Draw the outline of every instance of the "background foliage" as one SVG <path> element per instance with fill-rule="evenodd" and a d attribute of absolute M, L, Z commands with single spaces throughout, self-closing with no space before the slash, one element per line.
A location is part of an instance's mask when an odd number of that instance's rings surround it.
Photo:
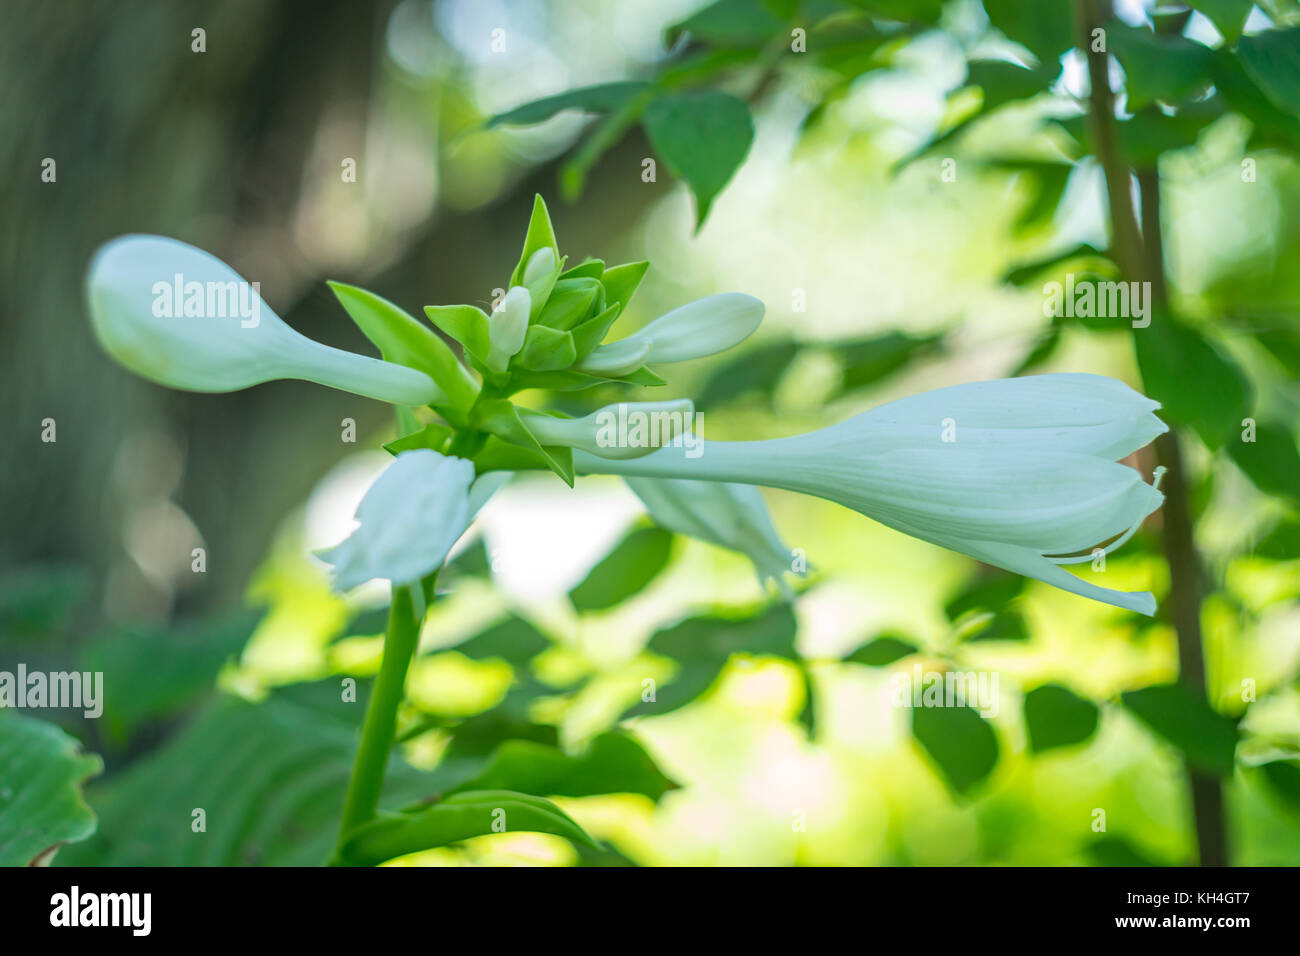
<path fill-rule="evenodd" d="M 503 492 L 442 578 L 408 687 L 385 806 L 422 804 L 419 863 L 1295 863 L 1300 855 L 1300 462 L 1294 426 L 1300 376 L 1300 166 L 1300 9 L 1293 1 L 1198 3 L 1172 8 L 1015 0 L 723 0 L 712 4 L 403 2 L 399 4 L 141 4 L 113 10 L 34 4 L 0 40 L 10 167 L 5 257 L 2 390 L 12 451 L 0 514 L 0 668 L 103 670 L 108 690 L 104 718 L 0 712 L 0 862 L 25 863 L 65 840 L 55 863 L 313 864 L 328 853 L 361 713 L 341 692 L 352 677 L 361 703 L 378 661 L 386 594 L 336 598 L 307 549 L 336 542 L 381 455 L 338 441 L 340 419 L 352 417 L 368 450 L 395 435 L 379 406 L 294 382 L 227 396 L 178 395 L 130 378 L 92 346 L 79 296 L 83 264 L 97 243 L 125 231 L 166 232 L 211 250 L 251 277 L 293 326 L 334 345 L 365 348 L 322 280 L 361 284 L 420 314 L 425 303 L 486 302 L 505 279 L 535 189 L 575 201 L 551 207 L 566 250 L 653 263 L 623 330 L 695 295 L 735 288 L 764 298 L 769 319 L 739 359 L 691 365 L 677 389 L 698 399 L 710 439 L 792 435 L 921 388 L 1010 374 L 1082 369 L 1120 376 L 1161 401 L 1178 439 L 1158 450 L 1183 487 L 1103 572 L 1106 586 L 1155 589 L 1162 609 L 1153 621 L 976 566 L 820 501 L 769 493 L 778 528 L 816 569 L 792 606 L 762 592 L 741 557 L 652 528 L 619 482 L 527 478 Z M 1044 319 L 1042 286 L 1067 274 L 1152 281 L 1159 310 L 1145 330 L 1111 319 Z M 998 673 L 1000 712 L 893 706 L 893 681 L 917 667 Z M 540 832 L 476 836 L 458 810 L 510 790 Z M 1117 108 L 1090 98 L 1081 36 L 1105 28 Z M 553 396 L 552 405 L 578 414 L 624 394 L 607 387 Z M 58 158 L 58 185 L 38 181 L 43 156 Z M 359 159 L 360 182 L 339 182 L 343 156 Z M 55 417 L 59 442 L 40 444 L 38 421 Z M 204 575 L 189 570 L 195 543 L 210 554 Z M 375 832 L 366 849 L 379 860 L 392 833 Z M 190 51 L 193 26 L 206 26 L 207 53 Z"/>

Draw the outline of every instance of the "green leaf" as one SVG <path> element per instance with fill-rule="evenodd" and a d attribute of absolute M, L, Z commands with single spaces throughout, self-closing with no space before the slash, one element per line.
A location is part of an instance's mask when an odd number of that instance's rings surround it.
<path fill-rule="evenodd" d="M 1292 429 L 1280 423 L 1272 422 L 1260 422 L 1256 425 L 1254 441 L 1246 442 L 1238 435 L 1226 440 L 1226 448 L 1233 461 L 1250 479 L 1258 489 L 1268 494 L 1300 503 L 1300 456 Z"/>
<path fill-rule="evenodd" d="M 143 725 L 174 716 L 214 690 L 216 679 L 223 666 L 243 649 L 252 634 L 260 614 L 245 612 L 180 627 L 137 626 L 124 628 L 98 638 L 86 647 L 80 670 L 104 673 L 106 689 L 102 718 L 109 737 L 121 743 L 129 740 Z M 115 693 L 114 688 L 130 689 Z"/>
<path fill-rule="evenodd" d="M 567 447 L 542 446 L 525 424 L 518 412 L 518 408 L 508 401 L 499 399 L 478 403 L 479 422 L 484 428 L 505 441 L 534 451 L 551 470 L 572 487 L 574 479 L 572 449 Z"/>
<path fill-rule="evenodd" d="M 596 113 L 603 113 L 615 110 L 649 87 L 649 83 L 637 81 L 618 81 L 579 88 L 533 101 L 492 117 L 487 122 L 488 129 L 500 125 L 529 125 L 542 122 L 565 110 L 576 109 Z"/>
<path fill-rule="evenodd" d="M 1286 806 L 1295 811 L 1300 811 L 1300 764 L 1295 761 L 1279 760 L 1262 764 L 1259 769 L 1271 792 Z"/>
<path fill-rule="evenodd" d="M 1187 0 L 1187 5 L 1205 15 L 1229 44 L 1235 43 L 1241 35 L 1242 30 L 1253 6 L 1252 0 Z"/>
<path fill-rule="evenodd" d="M 719 90 L 696 92 L 663 94 L 655 98 L 645 110 L 643 124 L 652 147 L 671 172 L 689 184 L 698 205 L 697 231 L 706 219 L 713 200 L 732 177 L 747 155 L 754 136 L 754 128 L 747 103 Z"/>
<path fill-rule="evenodd" d="M 1086 260 L 1089 266 L 1100 265 L 1104 267 L 1111 265 L 1105 254 L 1090 244 L 1083 243 L 1013 267 L 1004 274 L 1002 281 L 1020 287 L 1031 285 L 1047 270 L 1053 270 L 1077 260 Z"/>
<path fill-rule="evenodd" d="M 1025 642 L 1031 639 L 1027 623 L 1019 610 L 1013 607 L 1007 607 L 990 614 L 973 614 L 964 619 L 959 629 L 961 638 L 971 642 L 1005 641 Z"/>
<path fill-rule="evenodd" d="M 462 345 L 466 351 L 481 363 L 485 362 L 490 348 L 488 315 L 473 305 L 446 305 L 444 306 L 426 306 L 425 311 L 428 318 L 439 329 Z"/>
<path fill-rule="evenodd" d="M 1054 748 L 1070 746 L 1086 741 L 1095 733 L 1099 720 L 1099 710 L 1093 702 L 1080 698 L 1067 688 L 1057 684 L 1046 684 L 1033 689 L 1024 697 L 1024 712 L 1031 752 L 1038 753 Z"/>
<path fill-rule="evenodd" d="M 448 442 L 455 433 L 453 429 L 437 422 L 427 424 L 417 431 L 383 445 L 384 449 L 395 455 L 407 450 L 430 449 L 442 453 Z"/>
<path fill-rule="evenodd" d="M 778 383 L 798 353 L 799 347 L 796 343 L 785 341 L 756 346 L 747 350 L 716 370 L 706 382 L 696 402 L 697 410 L 706 410 L 724 405 L 744 395 L 756 392 L 763 394 L 769 401 Z"/>
<path fill-rule="evenodd" d="M 489 790 L 510 790 L 541 796 L 580 797 L 616 793 L 631 793 L 643 795 L 655 801 L 676 785 L 660 771 L 639 743 L 622 731 L 611 731 L 595 737 L 582 755 L 572 756 L 544 743 L 528 740 L 506 740 L 488 755 L 477 759 L 453 758 L 434 770 L 432 785 L 444 793 Z"/>
<path fill-rule="evenodd" d="M 511 275 L 510 286 L 522 285 L 523 274 L 528 261 L 533 254 L 543 248 L 549 247 L 554 253 L 557 266 L 555 278 L 558 278 L 560 255 L 556 238 L 546 205 L 540 194 L 536 194 L 528 228 L 520 258 Z M 542 303 L 532 303 L 540 309 Z"/>
<path fill-rule="evenodd" d="M 17 569 L 0 576 L 0 641 L 53 637 L 64 632 L 76 611 L 90 593 L 91 587 L 90 575 L 85 568 L 66 564 L 39 564 Z"/>
<path fill-rule="evenodd" d="M 799 660 L 795 650 L 796 625 L 792 608 L 785 602 L 780 602 L 755 615 L 739 618 L 712 616 L 691 618 L 655 633 L 646 646 L 649 651 L 676 661 L 680 668 L 668 685 L 655 688 L 654 700 L 642 700 L 627 711 L 624 716 L 659 716 L 673 711 L 695 700 L 713 684 L 731 656 L 738 653 L 778 656 L 793 661 Z"/>
<path fill-rule="evenodd" d="M 371 866 L 411 853 L 439 847 L 495 832 L 538 832 L 554 834 L 595 849 L 601 848 L 584 830 L 550 801 L 530 795 L 506 791 L 472 791 L 452 795 L 424 809 L 397 813 L 385 813 L 354 831 L 344 845 L 341 856 L 350 865 Z"/>
<path fill-rule="evenodd" d="M 1272 94 L 1266 93 L 1252 73 L 1245 68 L 1243 59 L 1226 50 L 1216 50 L 1212 65 L 1212 76 L 1217 89 L 1230 108 L 1250 121 L 1254 128 L 1247 146 L 1278 146 L 1293 151 L 1300 149 L 1300 120 L 1296 117 L 1294 101 L 1290 107 L 1276 105 Z M 1266 81 L 1276 89 L 1284 81 L 1277 79 Z"/>
<path fill-rule="evenodd" d="M 1124 705 L 1152 730 L 1180 751 L 1193 766 L 1220 776 L 1231 776 L 1234 766 L 1238 727 L 1234 721 L 1212 709 L 1203 695 L 1181 684 L 1153 686 L 1121 694 Z"/>
<path fill-rule="evenodd" d="M 1300 521 L 1288 518 L 1277 525 L 1255 546 L 1252 553 L 1261 557 L 1282 561 L 1300 560 Z"/>
<path fill-rule="evenodd" d="M 369 340 L 377 346 L 386 360 L 411 367 L 428 374 L 456 407 L 467 408 L 477 395 L 478 386 L 445 342 L 427 327 L 393 303 L 361 288 L 329 280 L 328 284 L 349 315 Z"/>
<path fill-rule="evenodd" d="M 617 303 L 620 307 L 620 314 L 627 306 L 637 290 L 649 267 L 648 261 L 637 261 L 608 268 L 600 278 L 605 291 L 605 303 L 612 305 Z"/>
<path fill-rule="evenodd" d="M 989 775 L 995 767 L 999 756 L 999 745 L 991 725 L 969 706 L 961 705 L 949 707 L 930 707 L 918 706 L 912 708 L 912 732 L 953 790 L 964 795 Z"/>
<path fill-rule="evenodd" d="M 1107 38 L 1111 49 L 1125 70 L 1126 109 L 1135 113 L 1158 100 L 1174 105 L 1189 98 L 1211 83 L 1208 70 L 1211 51 L 1200 43 L 1177 36 L 1158 36 L 1147 27 L 1134 27 L 1114 21 L 1107 28 Z"/>
<path fill-rule="evenodd" d="M 604 309 L 604 289 L 599 279 L 590 277 L 560 278 L 555 284 L 543 308 L 538 315 L 537 324 L 554 330 L 567 331 L 591 315 Z"/>
<path fill-rule="evenodd" d="M 1176 321 L 1168 314 L 1156 312 L 1147 328 L 1134 329 L 1135 349 L 1146 395 L 1162 403 L 1162 417 L 1193 427 L 1210 448 L 1218 448 L 1232 430 L 1240 428 L 1250 403 L 1249 383 L 1234 361 L 1197 331 Z"/>
<path fill-rule="evenodd" d="M 568 595 L 579 612 L 608 610 L 642 591 L 666 566 L 670 557 L 673 537 L 671 533 L 656 527 L 635 529 L 620 541 L 610 553 L 605 556 Z"/>
<path fill-rule="evenodd" d="M 295 686 L 256 704 L 226 696 L 220 697 L 185 728 L 154 751 L 88 791 L 88 800 L 101 820 L 97 835 L 60 853 L 57 864 L 91 866 L 144 866 L 318 865 L 326 859 L 335 836 L 356 746 L 356 732 L 366 705 L 364 694 L 345 702 L 340 678 Z M 392 804 L 410 803 L 426 793 L 427 776 L 399 760 L 392 760 L 386 773 L 385 798 Z M 206 832 L 194 831 L 196 808 L 205 811 Z"/>
<path fill-rule="evenodd" d="M 53 724 L 4 710 L 0 710 L 0 866 L 22 866 L 48 862 L 51 854 L 63 844 L 84 840 L 96 830 L 96 819 L 81 793 L 81 782 L 103 770 L 99 757 L 82 753 L 78 742 Z"/>
<path fill-rule="evenodd" d="M 763 0 L 716 0 L 685 19 L 670 26 L 666 33 L 666 46 L 673 47 L 684 32 L 689 32 L 693 38 L 707 41 L 716 46 L 759 46 L 784 28 L 784 23 Z"/>
<path fill-rule="evenodd" d="M 914 642 L 891 635 L 882 635 L 861 646 L 844 658 L 844 661 L 875 667 L 887 666 L 917 651 L 918 647 Z"/>
<path fill-rule="evenodd" d="M 572 278 L 591 278 L 600 279 L 604 273 L 605 264 L 603 260 L 591 258 L 587 258 L 580 264 L 568 269 L 561 273 L 560 280 Z"/>
<path fill-rule="evenodd" d="M 522 349 L 514 361 L 523 368 L 534 371 L 547 371 L 567 369 L 577 360 L 577 353 L 573 337 L 568 331 L 561 331 L 541 325 L 533 325 L 528 328 Z"/>
<path fill-rule="evenodd" d="M 1120 837 L 1105 836 L 1090 844 L 1087 850 L 1096 865 L 1110 867 L 1146 867 L 1163 865 L 1153 861 L 1137 851 L 1130 842 Z"/>
<path fill-rule="evenodd" d="M 511 617 L 494 625 L 456 646 L 455 650 L 473 659 L 501 658 L 516 666 L 523 666 L 534 657 L 551 646 L 551 642 L 524 618 Z"/>
<path fill-rule="evenodd" d="M 621 303 L 615 302 L 602 312 L 583 322 L 571 331 L 578 359 L 585 357 L 601 344 L 621 312 Z"/>
<path fill-rule="evenodd" d="M 1241 37 L 1237 47 L 1240 61 L 1249 75 L 1278 109 L 1300 117 L 1300 26 L 1284 30 L 1272 30 Z"/>
<path fill-rule="evenodd" d="M 1047 91 L 1053 83 L 1056 71 L 1029 68 L 1004 60 L 975 60 L 967 64 L 968 73 L 966 84 L 979 87 L 984 95 L 980 113 L 988 113 L 1010 102 L 1027 99 Z"/>
<path fill-rule="evenodd" d="M 991 23 L 1007 37 L 1030 51 L 1045 65 L 1055 66 L 1061 54 L 1073 46 L 1073 20 L 1069 9 L 1062 3 L 1046 3 L 1041 0 L 984 0 L 984 7 Z"/>
<path fill-rule="evenodd" d="M 971 611 L 1001 611 L 1023 592 L 1025 581 L 1023 577 L 999 571 L 977 574 L 965 583 L 959 591 L 946 600 L 944 607 L 945 613 L 950 621 L 956 621 Z"/>
<path fill-rule="evenodd" d="M 880 335 L 854 341 L 834 343 L 832 347 L 843 366 L 842 388 L 846 391 L 874 384 L 905 367 L 909 362 L 937 349 L 942 339 L 942 335 L 913 336 L 899 331 L 891 331 Z"/>

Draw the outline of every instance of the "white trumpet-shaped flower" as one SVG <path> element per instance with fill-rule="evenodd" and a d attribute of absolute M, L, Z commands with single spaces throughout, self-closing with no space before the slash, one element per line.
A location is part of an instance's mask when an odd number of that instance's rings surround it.
<path fill-rule="evenodd" d="M 664 478 L 626 477 L 625 481 L 641 500 L 655 523 L 666 529 L 702 540 L 746 555 L 753 563 L 760 579 L 772 578 L 788 597 L 792 593 L 783 575 L 794 570 L 791 550 L 782 542 L 774 527 L 760 491 L 752 485 L 733 483 Z"/>
<path fill-rule="evenodd" d="M 1158 489 L 1118 461 L 1168 429 L 1152 412 L 1160 406 L 1114 379 L 1088 374 L 1055 374 L 952 386 L 889 403 L 822 430 L 789 438 L 751 442 L 709 442 L 706 453 L 692 460 L 675 447 L 621 463 L 575 454 L 575 464 L 581 472 L 739 482 L 799 491 L 841 503 L 904 533 L 1095 600 L 1153 615 L 1156 603 L 1149 592 L 1129 593 L 1103 588 L 1065 571 L 1060 565 L 1088 559 L 1098 545 L 1108 552 L 1124 542 L 1164 499 Z"/>
<path fill-rule="evenodd" d="M 94 330 L 106 351 L 125 367 L 150 380 L 176 388 L 202 392 L 232 391 L 280 378 L 303 379 L 395 404 L 420 405 L 446 399 L 431 378 L 419 370 L 322 345 L 289 328 L 261 298 L 258 284 L 248 282 L 222 261 L 186 243 L 160 236 L 130 234 L 103 245 L 94 256 L 87 279 L 87 293 Z"/>
<path fill-rule="evenodd" d="M 515 286 L 509 290 L 489 318 L 489 353 L 485 362 L 493 371 L 504 372 L 512 357 L 521 350 L 528 329 L 531 300 L 529 290 L 521 286 Z"/>
<path fill-rule="evenodd" d="M 400 453 L 364 494 L 355 514 L 360 524 L 341 544 L 317 553 L 321 559 L 334 566 L 334 587 L 342 592 L 375 578 L 388 579 L 395 587 L 415 583 L 442 565 L 452 547 L 466 529 L 484 498 L 471 492 L 474 481 L 474 465 L 467 460 L 443 456 L 431 450 L 423 449 Z M 501 485 L 501 473 L 492 476 L 485 493 L 489 494 Z"/>
<path fill-rule="evenodd" d="M 650 364 L 680 362 L 712 355 L 729 349 L 743 341 L 759 327 L 765 311 L 762 301 L 742 293 L 723 293 L 712 295 L 671 310 L 622 340 L 602 345 L 593 351 L 578 367 L 596 372 L 605 371 L 610 364 L 620 367 L 631 359 L 631 354 L 644 345 L 650 346 L 641 359 Z"/>
<path fill-rule="evenodd" d="M 694 404 L 689 398 L 657 402 L 619 403 L 601 408 L 581 418 L 567 419 L 522 410 L 523 421 L 541 445 L 566 446 L 583 450 L 604 458 L 623 459 L 643 456 L 676 441 L 689 450 L 698 450 L 703 443 L 691 431 L 694 415 Z"/>

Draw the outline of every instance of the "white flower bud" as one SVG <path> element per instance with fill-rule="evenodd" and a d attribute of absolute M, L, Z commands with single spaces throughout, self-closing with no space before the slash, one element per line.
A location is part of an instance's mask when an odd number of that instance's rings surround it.
<path fill-rule="evenodd" d="M 526 286 L 548 274 L 554 269 L 557 260 L 554 250 L 549 247 L 544 247 L 535 251 L 530 257 L 525 267 L 521 283 Z"/>
<path fill-rule="evenodd" d="M 607 406 L 579 419 L 563 419 L 524 410 L 520 412 L 526 426 L 542 445 L 566 446 L 585 450 L 604 458 L 623 459 L 643 456 L 670 443 L 691 431 L 694 417 L 694 406 L 690 398 L 660 402 L 622 403 Z M 694 448 L 698 439 L 693 439 L 690 446 Z"/>
<path fill-rule="evenodd" d="M 508 291 L 498 308 L 494 310 L 489 318 L 489 338 L 490 348 L 486 363 L 493 371 L 505 372 L 510 360 L 522 347 L 528 327 L 531 302 L 529 290 L 521 286 L 515 286 Z"/>
<path fill-rule="evenodd" d="M 262 299 L 257 284 L 247 282 L 223 262 L 191 245 L 161 236 L 135 235 L 120 237 L 101 247 L 93 258 L 86 281 L 92 326 L 105 350 L 122 365 L 147 379 L 176 388 L 202 392 L 232 391 L 279 378 L 300 378 L 396 404 L 423 405 L 444 397 L 430 377 L 416 369 L 332 348 L 313 341 L 288 327 Z"/>
<path fill-rule="evenodd" d="M 764 304 L 754 297 L 739 293 L 722 293 L 694 301 L 664 314 L 636 332 L 620 341 L 600 346 L 587 358 L 587 363 L 602 362 L 601 354 L 619 348 L 628 348 L 633 343 L 648 343 L 651 347 L 646 361 L 652 364 L 678 362 L 709 356 L 729 349 L 743 341 L 757 329 L 764 314 Z"/>

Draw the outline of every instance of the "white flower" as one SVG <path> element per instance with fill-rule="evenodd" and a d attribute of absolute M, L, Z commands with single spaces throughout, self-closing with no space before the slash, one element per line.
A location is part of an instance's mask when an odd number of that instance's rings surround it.
<path fill-rule="evenodd" d="M 328 347 L 307 338 L 287 326 L 262 299 L 257 283 L 248 283 L 224 262 L 186 243 L 160 236 L 134 235 L 114 239 L 97 250 L 86 281 L 92 325 L 105 350 L 122 365 L 148 379 L 171 387 L 202 392 L 232 391 L 279 378 L 303 379 L 395 404 L 420 405 L 446 399 L 430 377 L 416 369 Z"/>
<path fill-rule="evenodd" d="M 577 368 L 596 372 L 605 371 L 610 365 L 622 368 L 643 345 L 650 345 L 642 360 L 650 364 L 679 362 L 708 356 L 730 349 L 744 340 L 756 330 L 764 316 L 764 304 L 759 300 L 743 293 L 720 293 L 692 302 L 666 313 L 624 339 L 598 346 Z"/>
<path fill-rule="evenodd" d="M 793 570 L 792 553 L 780 540 L 759 490 L 751 485 L 733 483 L 664 478 L 626 477 L 625 481 L 643 502 L 655 523 L 666 529 L 745 554 L 753 563 L 760 579 L 773 578 L 788 597 L 791 591 L 783 575 Z"/>
<path fill-rule="evenodd" d="M 1064 570 L 1060 565 L 1089 560 L 1091 548 L 1105 544 L 1108 552 L 1123 543 L 1164 498 L 1133 469 L 1116 462 L 1168 429 L 1152 412 L 1159 406 L 1116 380 L 1089 374 L 1055 374 L 961 385 L 932 391 L 881 406 L 832 427 L 790 438 L 750 442 L 709 442 L 706 454 L 692 460 L 675 447 L 621 463 L 575 454 L 579 471 L 660 477 L 680 477 L 759 484 L 806 493 L 836 501 L 910 535 L 1087 597 L 1147 614 L 1155 613 L 1155 600 L 1149 592 L 1129 593 L 1102 588 Z"/>
<path fill-rule="evenodd" d="M 355 513 L 360 525 L 340 544 L 317 555 L 334 566 L 336 590 L 344 591 L 375 578 L 388 579 L 395 587 L 415 583 L 442 565 L 453 546 L 467 528 L 477 508 L 470 495 L 475 472 L 471 461 L 447 457 L 427 449 L 401 452 L 365 493 Z M 501 485 L 499 474 L 484 488 L 493 491 Z"/>
<path fill-rule="evenodd" d="M 493 371 L 505 372 L 511 358 L 521 350 L 528 329 L 531 300 L 529 291 L 520 285 L 511 288 L 489 318 L 489 352 L 486 363 Z"/>

